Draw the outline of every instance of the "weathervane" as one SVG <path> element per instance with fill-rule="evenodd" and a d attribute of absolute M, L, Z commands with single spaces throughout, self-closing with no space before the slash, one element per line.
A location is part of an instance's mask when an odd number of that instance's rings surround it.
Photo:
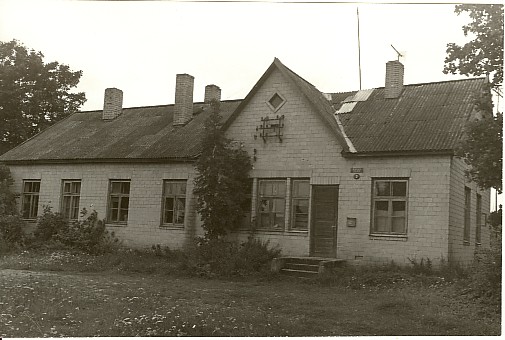
<path fill-rule="evenodd" d="M 402 55 L 391 43 L 391 46 L 398 55 L 398 59 L 397 59 L 399 62 L 400 57 L 404 57 L 404 55 Z"/>

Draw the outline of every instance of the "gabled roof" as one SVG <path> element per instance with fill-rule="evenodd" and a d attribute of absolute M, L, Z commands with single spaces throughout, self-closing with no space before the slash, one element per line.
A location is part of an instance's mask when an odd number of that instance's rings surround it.
<path fill-rule="evenodd" d="M 203 132 L 203 124 L 210 113 L 210 104 L 194 103 L 194 118 L 184 126 L 173 128 L 173 105 L 167 105 L 146 107 L 124 108 L 122 114 L 113 120 L 107 121 L 102 120 L 102 111 L 91 111 L 75 113 L 1 156 L 0 161 L 11 162 L 30 162 L 34 161 L 51 162 L 71 161 L 84 162 L 112 162 L 153 161 L 157 162 L 170 161 L 183 161 L 196 159 L 201 150 L 201 139 Z M 241 101 L 233 101 L 222 101 L 220 108 L 223 119 L 227 119 Z"/>
<path fill-rule="evenodd" d="M 423 84 L 405 85 L 401 96 L 396 99 L 384 99 L 384 88 L 374 89 L 366 101 L 357 101 L 352 111 L 345 113 L 340 113 L 339 117 L 346 134 L 359 154 L 424 152 L 443 152 L 452 153 L 463 134 L 465 124 L 473 110 L 475 95 L 479 94 L 486 82 L 485 78 L 470 79 Z M 331 94 L 335 109 L 339 109 L 345 99 L 356 92 L 340 94 Z"/>
<path fill-rule="evenodd" d="M 473 111 L 475 95 L 481 91 L 486 80 L 481 78 L 423 84 L 405 85 L 400 98 L 384 99 L 384 87 L 355 94 L 359 91 L 331 94 L 331 102 L 312 85 L 275 59 L 244 100 L 234 100 L 222 101 L 220 106 L 224 129 L 229 126 L 247 104 L 275 68 L 300 91 L 300 95 L 307 99 L 324 123 L 331 128 L 343 149 L 343 156 L 371 156 L 387 154 L 452 153 L 463 133 L 464 126 Z M 173 128 L 173 105 L 125 108 L 120 116 L 110 121 L 102 121 L 102 111 L 77 112 L 0 156 L 0 162 L 14 163 L 87 162 L 164 162 L 193 161 L 200 153 L 205 120 L 210 115 L 210 104 L 195 103 L 193 119 L 184 126 Z M 349 106 L 339 111 L 344 102 Z"/>
<path fill-rule="evenodd" d="M 333 115 L 334 111 L 335 111 L 330 102 L 325 98 L 323 94 L 319 91 L 311 84 L 299 76 L 281 63 L 279 59 L 275 58 L 273 62 L 245 98 L 240 104 L 230 118 L 224 125 L 225 130 L 229 126 L 240 113 L 250 100 L 273 71 L 275 69 L 279 70 L 283 75 L 289 81 L 297 88 L 300 90 L 300 94 L 306 98 L 326 125 L 327 125 L 331 128 L 344 151 L 348 151 L 348 147 L 335 119 Z"/>

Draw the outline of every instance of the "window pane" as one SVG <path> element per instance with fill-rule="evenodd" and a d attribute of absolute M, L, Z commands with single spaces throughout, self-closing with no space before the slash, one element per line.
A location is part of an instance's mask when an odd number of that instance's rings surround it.
<path fill-rule="evenodd" d="M 70 217 L 72 219 L 76 219 L 78 218 L 79 210 L 79 205 L 80 197 L 76 196 L 78 197 L 73 197 L 72 206 L 72 213 Z"/>
<path fill-rule="evenodd" d="M 285 196 L 286 184 L 286 182 L 276 182 L 274 188 L 274 190 L 273 195 L 278 196 Z"/>
<path fill-rule="evenodd" d="M 259 227 L 262 228 L 268 228 L 270 224 L 269 218 L 269 214 L 267 213 L 260 213 L 259 220 Z"/>
<path fill-rule="evenodd" d="M 166 210 L 164 214 L 164 223 L 173 223 L 173 211 L 171 210 Z"/>
<path fill-rule="evenodd" d="M 390 182 L 386 181 L 377 181 L 375 182 L 376 192 L 376 196 L 390 196 Z"/>
<path fill-rule="evenodd" d="M 261 199 L 259 206 L 259 211 L 262 212 L 269 212 L 269 200 L 267 199 Z"/>
<path fill-rule="evenodd" d="M 274 228 L 283 228 L 284 226 L 284 214 L 282 213 L 276 213 L 274 219 Z"/>
<path fill-rule="evenodd" d="M 32 198 L 32 202 L 31 213 L 30 217 L 33 218 L 37 217 L 38 213 L 38 208 L 39 196 L 37 195 L 33 195 Z"/>
<path fill-rule="evenodd" d="M 121 193 L 121 182 L 112 182 L 111 187 L 111 192 L 114 193 Z"/>
<path fill-rule="evenodd" d="M 272 182 L 266 181 L 261 181 L 260 184 L 260 195 L 263 196 L 272 196 L 273 194 L 273 186 Z"/>
<path fill-rule="evenodd" d="M 166 197 L 165 200 L 165 210 L 172 210 L 170 211 L 174 210 L 174 203 L 173 205 L 174 199 L 171 197 Z"/>
<path fill-rule="evenodd" d="M 389 202 L 385 201 L 376 201 L 375 204 L 374 230 L 380 232 L 385 232 L 389 231 L 388 220 L 388 210 Z"/>
<path fill-rule="evenodd" d="M 69 182 L 65 182 L 64 185 L 64 193 L 70 193 L 71 191 L 71 183 Z"/>
<path fill-rule="evenodd" d="M 122 182 L 121 189 L 121 193 L 124 194 L 129 194 L 130 188 L 130 182 Z"/>
<path fill-rule="evenodd" d="M 187 194 L 186 193 L 186 182 L 181 182 L 179 183 L 178 184 L 178 194 L 183 195 Z"/>
<path fill-rule="evenodd" d="M 407 183 L 405 182 L 392 182 L 393 196 L 406 196 L 407 190 Z"/>
<path fill-rule="evenodd" d="M 29 218 L 30 216 L 30 209 L 32 197 L 33 196 L 27 195 L 25 197 L 24 195 L 23 206 L 23 218 Z"/>
<path fill-rule="evenodd" d="M 75 194 L 79 194 L 80 192 L 81 183 L 79 182 L 73 182 L 72 185 L 72 193 Z"/>
<path fill-rule="evenodd" d="M 284 212 L 285 208 L 285 199 L 283 199 L 275 198 L 274 200 L 273 198 L 273 202 L 272 211 L 275 212 Z"/>
<path fill-rule="evenodd" d="M 181 224 L 184 223 L 185 209 L 185 199 L 181 198 L 177 198 L 176 203 L 176 216 L 175 223 Z"/>
<path fill-rule="evenodd" d="M 124 222 L 126 222 L 128 219 L 128 210 L 125 210 L 121 209 L 120 212 L 120 217 L 119 221 Z"/>
<path fill-rule="evenodd" d="M 70 196 L 66 196 L 63 198 L 62 211 L 63 215 L 68 218 L 70 215 Z"/>
<path fill-rule="evenodd" d="M 126 209 L 127 211 L 129 204 L 129 197 L 122 197 L 121 200 L 121 204 L 120 208 L 122 209 Z"/>
<path fill-rule="evenodd" d="M 294 201 L 294 210 L 295 214 L 300 214 L 300 213 L 304 214 L 308 214 L 308 209 L 309 203 L 307 199 L 297 199 L 295 200 Z"/>
<path fill-rule="evenodd" d="M 31 191 L 32 185 L 31 187 L 32 182 L 25 182 L 24 185 L 24 192 L 31 192 L 32 190 Z"/>
<path fill-rule="evenodd" d="M 114 221 L 118 221 L 118 209 L 111 209 L 111 220 Z"/>
<path fill-rule="evenodd" d="M 114 209 L 118 209 L 119 207 L 119 197 L 115 196 L 111 197 L 111 208 Z"/>
<path fill-rule="evenodd" d="M 405 218 L 403 217 L 393 217 L 392 220 L 392 232 L 399 233 L 404 233 L 405 231 Z"/>
<path fill-rule="evenodd" d="M 405 209 L 406 205 L 404 201 L 393 201 L 392 203 L 393 209 L 392 216 L 405 216 Z"/>
<path fill-rule="evenodd" d="M 310 184 L 309 181 L 295 181 L 294 184 L 295 189 L 294 192 L 294 196 L 297 197 L 309 197 L 310 188 Z"/>

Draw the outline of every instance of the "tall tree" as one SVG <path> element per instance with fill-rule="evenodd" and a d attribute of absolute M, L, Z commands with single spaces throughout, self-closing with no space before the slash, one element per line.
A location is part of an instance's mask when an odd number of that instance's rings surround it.
<path fill-rule="evenodd" d="M 193 191 L 197 197 L 197 210 L 202 218 L 203 226 L 207 238 L 218 238 L 237 228 L 243 218 L 250 192 L 250 183 L 248 174 L 252 166 L 250 159 L 246 151 L 239 147 L 234 146 L 225 136 L 221 128 L 221 117 L 219 113 L 219 101 L 212 101 L 212 112 L 205 124 L 205 134 L 202 142 L 203 150 L 195 165 L 198 173 L 195 179 L 195 186 Z"/>
<path fill-rule="evenodd" d="M 499 86 L 503 81 L 503 56 L 504 34 L 503 5 L 495 4 L 464 4 L 455 6 L 455 12 L 458 16 L 462 13 L 468 13 L 472 21 L 468 24 L 463 26 L 463 32 L 465 36 L 473 37 L 473 39 L 462 46 L 450 42 L 447 46 L 447 56 L 445 60 L 444 73 L 449 73 L 454 74 L 458 73 L 469 76 L 490 75 L 493 86 Z"/>
<path fill-rule="evenodd" d="M 43 61 L 44 55 L 40 52 L 29 50 L 22 44 L 15 40 L 7 42 L 0 42 L 0 154 L 15 146 L 77 110 L 86 101 L 84 92 L 71 93 L 72 89 L 79 83 L 82 71 L 72 71 L 68 66 L 55 61 L 46 63 Z"/>
<path fill-rule="evenodd" d="M 504 24 L 503 5 L 494 4 L 466 4 L 455 6 L 455 14 L 468 13 L 472 22 L 463 26 L 463 34 L 474 39 L 461 46 L 451 43 L 447 44 L 447 56 L 445 60 L 444 73 L 461 74 L 469 76 L 490 75 L 490 83 L 480 92 L 475 94 L 475 109 L 478 113 L 477 118 L 469 120 L 465 129 L 465 137 L 460 144 L 457 155 L 461 156 L 470 167 L 466 172 L 467 176 L 478 184 L 483 189 L 494 188 L 500 193 L 502 189 L 502 139 L 503 119 L 502 114 L 493 115 L 493 104 L 491 96 L 491 87 L 500 87 L 503 81 Z"/>

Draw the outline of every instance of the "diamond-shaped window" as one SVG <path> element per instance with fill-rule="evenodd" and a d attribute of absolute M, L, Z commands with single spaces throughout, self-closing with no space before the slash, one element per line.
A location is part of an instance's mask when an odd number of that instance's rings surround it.
<path fill-rule="evenodd" d="M 276 93 L 268 100 L 267 105 L 275 112 L 280 109 L 285 102 L 286 101 L 280 94 Z"/>

